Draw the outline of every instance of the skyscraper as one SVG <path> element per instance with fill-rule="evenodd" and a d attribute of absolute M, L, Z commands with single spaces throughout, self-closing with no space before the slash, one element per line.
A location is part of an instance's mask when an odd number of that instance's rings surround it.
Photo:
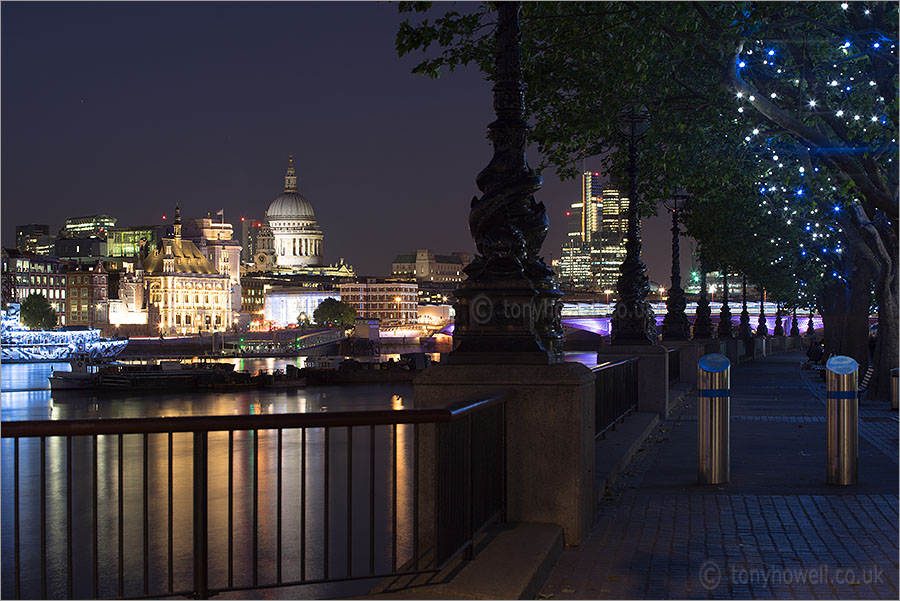
<path fill-rule="evenodd" d="M 614 185 L 604 182 L 599 173 L 585 171 L 582 176 L 582 199 L 571 204 L 567 212 L 568 222 L 568 236 L 562 247 L 561 257 L 558 264 L 558 275 L 563 288 L 590 290 L 614 289 L 619 275 L 618 269 L 625 257 L 624 240 L 627 229 L 627 215 L 628 199 L 622 196 Z"/>
<path fill-rule="evenodd" d="M 602 190 L 602 212 L 600 234 L 597 246 L 598 250 L 599 262 L 593 261 L 593 271 L 595 279 L 595 290 L 610 289 L 615 290 L 617 281 L 620 274 L 618 269 L 625 259 L 626 253 L 624 244 L 627 232 L 627 214 L 629 199 L 621 195 L 619 191 L 610 183 Z"/>

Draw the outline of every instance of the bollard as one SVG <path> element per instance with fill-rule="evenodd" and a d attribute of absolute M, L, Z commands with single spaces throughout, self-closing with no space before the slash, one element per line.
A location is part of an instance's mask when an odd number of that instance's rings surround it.
<path fill-rule="evenodd" d="M 730 481 L 730 474 L 730 361 L 726 356 L 721 354 L 706 354 L 698 362 L 698 479 L 701 484 L 717 484 Z"/>
<path fill-rule="evenodd" d="M 891 371 L 892 378 L 891 399 L 891 408 L 894 410 L 898 410 L 898 401 L 900 401 L 900 388 L 898 388 L 898 377 L 900 377 L 900 368 L 893 368 Z"/>
<path fill-rule="evenodd" d="M 848 356 L 835 356 L 826 361 L 826 370 L 827 404 L 826 408 L 827 432 L 827 480 L 828 484 L 848 485 L 857 484 L 858 478 L 858 363 Z"/>

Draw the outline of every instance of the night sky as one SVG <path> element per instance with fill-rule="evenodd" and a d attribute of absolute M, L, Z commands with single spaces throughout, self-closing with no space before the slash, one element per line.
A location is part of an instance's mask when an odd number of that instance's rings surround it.
<path fill-rule="evenodd" d="M 240 216 L 258 219 L 281 190 L 288 153 L 294 152 L 300 190 L 311 202 L 325 237 L 325 261 L 345 258 L 361 274 L 386 275 L 393 256 L 425 247 L 442 252 L 474 250 L 467 224 L 469 201 L 478 191 L 473 180 L 492 155 L 485 128 L 493 118 L 490 86 L 474 68 L 450 73 L 435 81 L 409 72 L 418 57 L 397 58 L 393 42 L 400 19 L 395 3 L 28 3 L 2 3 L 2 245 L 15 247 L 15 224 L 49 222 L 53 233 L 71 216 L 105 213 L 117 217 L 119 225 L 158 223 L 180 203 L 183 217 L 198 217 L 224 209 L 226 219 L 239 229 Z M 579 181 L 562 181 L 548 168 L 538 199 L 546 204 L 552 225 L 543 253 L 558 258 L 566 227 L 565 210 L 581 194 Z M 669 286 L 670 238 L 668 217 L 644 221 L 644 257 L 652 278 Z M 689 267 L 689 245 L 682 241 L 683 271 Z M 537 166 L 541 159 L 532 149 L 528 162 Z"/>

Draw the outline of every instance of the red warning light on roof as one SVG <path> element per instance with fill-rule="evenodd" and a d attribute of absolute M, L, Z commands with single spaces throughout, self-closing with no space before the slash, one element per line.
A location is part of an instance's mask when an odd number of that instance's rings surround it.
<path fill-rule="evenodd" d="M 162 217 L 163 220 L 166 220 L 166 216 L 164 214 Z"/>
<path fill-rule="evenodd" d="M 241 221 L 244 222 L 245 220 L 245 218 L 243 217 L 241 217 Z"/>
<path fill-rule="evenodd" d="M 570 212 L 568 210 L 566 213 L 567 216 L 570 216 Z"/>
<path fill-rule="evenodd" d="M 595 176 L 599 176 L 599 173 L 598 172 L 594 172 L 593 176 L 594 175 Z"/>

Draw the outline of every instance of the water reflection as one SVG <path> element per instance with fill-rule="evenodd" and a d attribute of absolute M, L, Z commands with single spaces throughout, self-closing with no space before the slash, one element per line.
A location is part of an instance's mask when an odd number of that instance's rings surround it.
<path fill-rule="evenodd" d="M 393 431 L 388 427 L 367 427 L 330 429 L 327 448 L 323 429 L 287 430 L 282 433 L 280 460 L 278 431 L 238 431 L 233 434 L 231 458 L 233 584 L 237 586 L 252 584 L 254 501 L 259 508 L 256 526 L 259 583 L 275 580 L 280 533 L 283 581 L 322 578 L 327 567 L 331 578 L 348 573 L 347 547 L 352 549 L 349 562 L 353 574 L 368 574 L 371 545 L 379 572 L 390 569 Z M 120 488 L 123 502 L 121 537 L 124 553 L 122 585 L 124 596 L 144 595 L 143 435 L 97 436 L 97 542 L 95 548 L 93 525 L 93 440 L 83 437 L 72 439 L 72 480 L 66 474 L 67 440 L 50 437 L 46 443 L 47 598 L 67 596 L 67 489 L 71 484 L 73 592 L 76 598 L 92 598 L 96 547 L 99 596 L 119 596 Z M 2 420 L 195 415 L 241 415 L 376 409 L 402 409 L 411 406 L 412 386 L 406 383 L 344 387 L 313 387 L 292 391 L 254 391 L 165 395 L 57 395 L 40 388 L 53 366 L 48 363 L 2 366 Z M 147 436 L 147 565 L 149 594 L 167 592 L 170 580 L 175 591 L 189 589 L 192 579 L 192 434 L 178 434 L 170 435 L 155 434 Z M 40 582 L 40 440 L 21 440 L 19 470 L 21 597 L 42 598 Z M 229 435 L 223 431 L 209 434 L 209 516 L 210 586 L 228 586 L 229 494 Z M 0 472 L 2 480 L 2 598 L 14 597 L 13 440 L 3 439 Z M 411 553 L 412 428 L 397 427 L 398 547 L 401 561 Z M 291 598 L 363 594 L 373 583 L 364 581 L 357 585 L 314 585 L 281 593 Z M 171 560 L 169 554 L 169 482 L 172 486 Z M 262 363 L 272 370 L 275 360 L 235 360 Z M 281 488 L 281 526 L 278 530 L 278 492 Z M 325 555 L 326 523 L 329 545 Z M 374 474 L 370 452 L 374 445 Z M 374 503 L 370 503 L 370 489 L 374 488 Z"/>

